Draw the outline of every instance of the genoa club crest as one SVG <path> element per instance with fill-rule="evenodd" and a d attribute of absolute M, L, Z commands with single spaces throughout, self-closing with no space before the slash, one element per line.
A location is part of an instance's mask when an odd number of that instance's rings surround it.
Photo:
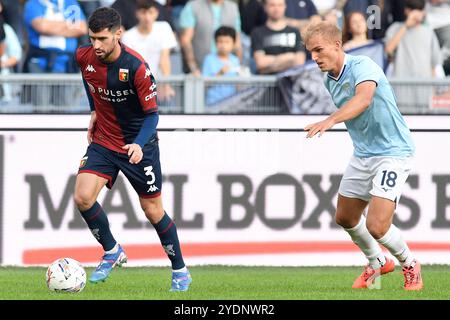
<path fill-rule="evenodd" d="M 81 168 L 85 166 L 88 158 L 87 156 L 85 157 L 84 157 L 81 159 L 79 168 Z"/>
<path fill-rule="evenodd" d="M 123 82 L 128 82 L 129 69 L 124 69 L 120 68 L 119 71 L 119 80 Z"/>

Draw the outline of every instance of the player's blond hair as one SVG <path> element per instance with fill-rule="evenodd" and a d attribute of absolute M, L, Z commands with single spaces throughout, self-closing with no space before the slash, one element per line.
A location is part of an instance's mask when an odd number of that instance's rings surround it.
<path fill-rule="evenodd" d="M 312 37 L 319 36 L 332 42 L 336 41 L 340 41 L 342 44 L 342 31 L 334 24 L 330 22 L 326 21 L 323 21 L 315 23 L 309 24 L 305 31 L 302 34 L 303 42 L 306 44 Z"/>

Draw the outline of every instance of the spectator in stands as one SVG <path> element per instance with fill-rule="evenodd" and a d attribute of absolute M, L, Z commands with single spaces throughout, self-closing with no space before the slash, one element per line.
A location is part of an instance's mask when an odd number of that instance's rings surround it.
<path fill-rule="evenodd" d="M 97 0 L 78 0 L 78 2 L 83 11 L 84 15 L 88 18 L 97 8 L 101 7 L 101 1 Z M 86 34 L 78 39 L 78 43 L 85 44 L 90 42 L 90 38 L 89 38 L 88 34 Z"/>
<path fill-rule="evenodd" d="M 360 12 L 364 14 L 366 16 L 371 13 L 371 10 L 369 10 L 369 7 L 373 5 L 378 6 L 380 5 L 379 0 L 347 0 L 341 2 L 346 4 L 343 5 L 343 12 L 344 16 L 346 16 L 352 12 Z"/>
<path fill-rule="evenodd" d="M 4 22 L 11 26 L 15 32 L 21 44 L 24 45 L 25 43 L 25 38 L 24 26 L 22 16 L 23 18 L 23 6 L 24 0 L 20 1 L 16 0 L 3 0 L 2 3 L 3 9 L 2 14 L 4 18 Z"/>
<path fill-rule="evenodd" d="M 321 18 L 313 1 L 311 0 L 286 0 L 286 9 L 285 14 L 288 25 L 298 28 L 301 31 L 307 24 L 321 21 Z M 256 27 L 264 25 L 267 20 L 267 16 L 262 3 L 262 0 L 249 0 L 246 5 L 241 4 L 241 11 L 242 31 L 249 35 L 251 34 L 252 30 Z"/>
<path fill-rule="evenodd" d="M 368 38 L 368 30 L 365 15 L 361 12 L 356 11 L 354 12 L 350 12 L 345 18 L 343 30 L 343 50 L 347 51 L 354 48 L 366 45 L 374 41 Z"/>
<path fill-rule="evenodd" d="M 206 56 L 202 67 L 202 76 L 235 76 L 239 75 L 240 65 L 239 58 L 232 53 L 235 45 L 236 37 L 236 32 L 234 28 L 226 26 L 222 26 L 215 31 L 215 40 L 217 51 Z M 231 85 L 214 85 L 208 89 L 206 95 L 206 104 L 210 105 L 222 100 L 235 94 L 236 90 L 235 86 Z"/>
<path fill-rule="evenodd" d="M 426 7 L 427 17 L 427 22 L 435 31 L 441 47 L 442 47 L 443 64 L 445 75 L 448 76 L 450 75 L 450 2 L 445 0 L 430 0 Z"/>
<path fill-rule="evenodd" d="M 171 17 L 173 24 L 174 29 L 177 33 L 178 35 L 181 31 L 180 22 L 180 17 L 182 10 L 188 1 L 189 0 L 172 0 L 170 1 L 171 9 Z"/>
<path fill-rule="evenodd" d="M 22 57 L 22 48 L 19 40 L 13 28 L 9 25 L 5 23 L 3 26 L 5 34 L 5 41 L 4 39 L 5 49 L 3 54 L 1 57 L 1 64 L 2 74 L 6 74 L 12 72 L 14 67 L 19 63 Z"/>
<path fill-rule="evenodd" d="M 240 16 L 242 24 L 242 32 L 249 36 L 250 36 L 254 28 L 264 25 L 267 20 L 267 16 L 264 10 L 262 2 L 264 0 L 249 0 L 245 2 L 245 0 L 239 0 L 239 6 Z"/>
<path fill-rule="evenodd" d="M 244 56 L 243 63 L 245 65 L 251 65 L 254 63 L 250 56 L 251 44 L 250 36 L 253 29 L 259 26 L 263 26 L 267 20 L 267 16 L 262 3 L 263 0 L 250 0 L 244 5 L 243 0 L 240 0 L 240 6 L 242 26 L 243 35 L 242 40 L 242 44 Z M 318 14 L 316 8 L 312 0 L 286 0 L 286 12 L 285 10 L 286 20 L 288 25 L 297 28 L 300 32 L 309 23 L 314 23 L 322 20 Z M 310 53 L 306 53 L 308 57 Z"/>
<path fill-rule="evenodd" d="M 341 23 L 342 17 L 342 11 L 341 11 L 337 9 L 331 9 L 329 10 L 323 14 L 323 20 L 331 23 L 338 26 L 339 28 L 343 28 L 340 26 L 343 24 Z"/>
<path fill-rule="evenodd" d="M 101 2 L 98 0 L 78 0 L 79 3 L 85 15 L 85 16 L 89 17 L 97 8 L 101 7 Z"/>
<path fill-rule="evenodd" d="M 138 21 L 136 15 L 137 4 L 137 0 L 117 0 L 110 6 L 118 11 L 122 18 L 122 23 L 125 30 L 130 29 L 138 24 Z M 172 22 L 168 8 L 157 2 L 158 9 L 159 13 L 157 21 L 165 21 L 169 23 L 173 30 Z"/>
<path fill-rule="evenodd" d="M 214 33 L 221 25 L 233 27 L 236 31 L 236 39 L 234 51 L 239 58 L 242 59 L 242 51 L 240 35 L 241 26 L 241 22 L 238 8 L 235 2 L 228 0 L 191 0 L 186 4 L 181 13 L 180 20 L 181 34 L 180 41 L 184 57 L 184 72 L 193 74 L 197 76 L 201 74 L 200 69 L 206 56 L 211 52 L 216 53 L 216 48 L 214 38 Z"/>
<path fill-rule="evenodd" d="M 4 44 L 5 46 L 4 52 L 1 58 L 1 74 L 4 75 L 9 74 L 14 71 L 14 67 L 20 62 L 22 55 L 22 48 L 19 40 L 13 28 L 9 24 L 5 23 L 3 25 L 5 36 Z M 1 98 L 2 102 L 8 102 L 12 100 L 13 93 L 12 92 L 12 85 L 5 83 L 2 88 L 3 90 Z M 0 0 L 0 13 L 3 13 L 3 4 Z"/>
<path fill-rule="evenodd" d="M 405 0 L 396 0 L 392 1 L 384 0 L 379 0 L 379 4 L 381 11 L 381 15 L 380 28 L 374 28 L 371 32 L 371 38 L 375 40 L 380 40 L 385 38 L 386 31 L 392 23 L 397 22 L 403 22 L 405 19 Z"/>
<path fill-rule="evenodd" d="M 314 4 L 319 15 L 323 16 L 326 12 L 328 12 L 333 9 L 337 8 L 338 4 L 336 3 L 339 1 L 335 0 L 312 0 L 312 1 Z"/>
<path fill-rule="evenodd" d="M 122 39 L 124 44 L 141 54 L 148 64 L 153 74 L 157 80 L 161 76 L 167 76 L 171 74 L 170 50 L 176 47 L 177 43 L 173 32 L 169 24 L 165 21 L 156 21 L 159 12 L 157 4 L 154 0 L 137 0 L 137 5 L 136 16 L 139 24 L 125 32 Z M 174 90 L 168 85 L 158 85 L 158 100 L 167 100 L 175 95 Z"/>
<path fill-rule="evenodd" d="M 435 75 L 435 67 L 441 63 L 441 54 L 438 40 L 432 28 L 424 23 L 425 13 L 425 0 L 406 0 L 405 8 L 406 22 L 397 22 L 391 25 L 386 33 L 386 43 L 385 50 L 394 64 L 393 75 L 397 77 L 410 77 L 430 78 Z"/>
<path fill-rule="evenodd" d="M 29 0 L 26 4 L 24 10 L 24 19 L 28 35 L 29 47 L 26 59 L 24 65 L 24 71 L 32 73 L 41 73 L 46 72 L 59 73 L 76 72 L 77 70 L 73 62 L 73 54 L 78 45 L 77 38 L 87 33 L 87 26 L 84 15 L 78 3 L 74 0 Z"/>
<path fill-rule="evenodd" d="M 4 22 L 3 15 L 0 14 L 0 56 L 2 56 L 4 54 L 6 45 L 5 42 L 6 36 L 4 26 Z"/>
<path fill-rule="evenodd" d="M 285 14 L 288 25 L 294 27 L 298 28 L 300 32 L 307 24 L 312 23 L 320 22 L 321 18 L 319 14 L 313 1 L 311 0 L 286 0 L 286 9 Z"/>
<path fill-rule="evenodd" d="M 251 36 L 253 57 L 255 61 L 257 72 L 261 74 L 273 74 L 281 72 L 293 67 L 304 64 L 306 55 L 304 46 L 302 45 L 299 30 L 288 25 L 285 16 L 286 5 L 284 0 L 265 0 L 264 8 L 267 15 L 268 19 L 265 25 L 254 29 Z"/>

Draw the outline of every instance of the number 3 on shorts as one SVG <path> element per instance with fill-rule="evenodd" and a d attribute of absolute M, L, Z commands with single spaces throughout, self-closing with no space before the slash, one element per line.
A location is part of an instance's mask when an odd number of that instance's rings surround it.
<path fill-rule="evenodd" d="M 153 166 L 148 166 L 144 168 L 145 174 L 146 176 L 150 176 L 151 181 L 147 181 L 147 184 L 150 185 L 154 184 L 156 180 L 156 178 L 154 172 L 151 170 L 153 170 Z"/>

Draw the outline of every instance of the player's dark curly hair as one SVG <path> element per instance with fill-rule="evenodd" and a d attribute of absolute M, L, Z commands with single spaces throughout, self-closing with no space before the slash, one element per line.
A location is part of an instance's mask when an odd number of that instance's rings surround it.
<path fill-rule="evenodd" d="M 99 32 L 105 29 L 105 28 L 112 32 L 114 32 L 121 27 L 121 17 L 119 13 L 114 9 L 110 7 L 102 7 L 95 10 L 89 18 L 88 22 L 88 26 L 91 31 L 95 33 Z"/>

